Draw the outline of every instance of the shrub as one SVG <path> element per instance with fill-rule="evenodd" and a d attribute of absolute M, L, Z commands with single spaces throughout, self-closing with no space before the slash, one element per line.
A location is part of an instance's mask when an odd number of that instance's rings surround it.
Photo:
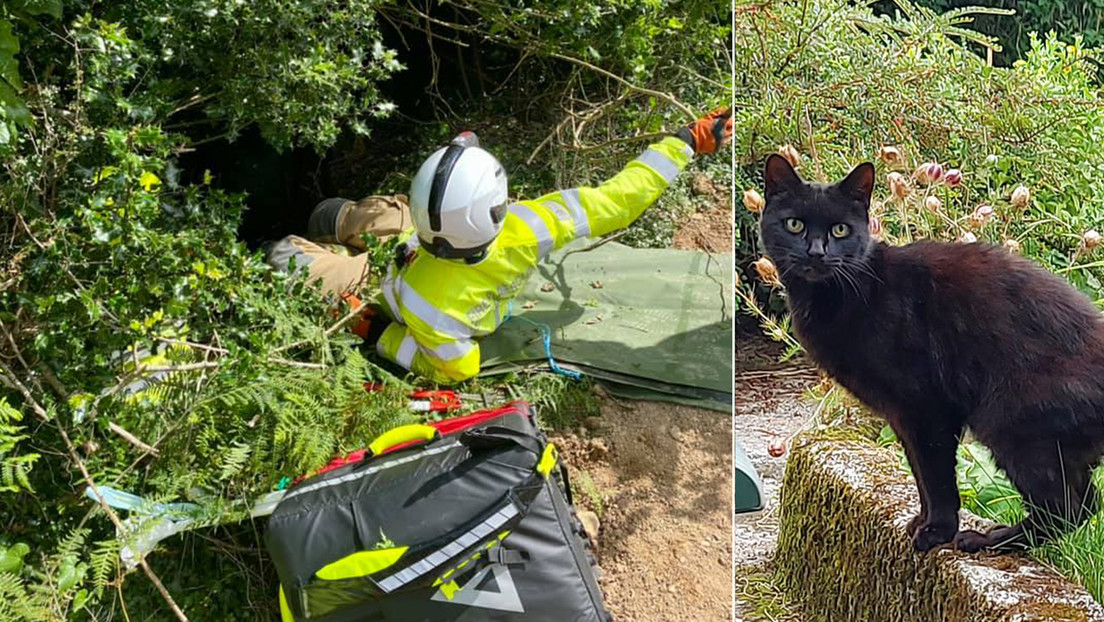
<path fill-rule="evenodd" d="M 167 619 L 164 596 L 148 581 L 128 581 L 118 553 L 131 540 L 116 533 L 117 521 L 88 498 L 107 486 L 139 494 L 150 504 L 187 502 L 202 525 L 242 518 L 246 501 L 407 419 L 405 383 L 366 359 L 339 327 L 330 305 L 298 275 L 275 274 L 236 237 L 248 197 L 226 190 L 201 160 L 183 158 L 206 145 L 225 146 L 247 128 L 254 128 L 272 149 L 307 148 L 322 152 L 339 140 L 353 142 L 382 127 L 396 107 L 383 96 L 386 80 L 404 67 L 399 52 L 389 49 L 379 26 L 388 19 L 399 25 L 398 38 L 420 36 L 424 19 L 453 19 L 452 5 L 420 17 L 416 8 L 371 0 L 124 2 L 21 0 L 0 5 L 0 620 L 110 619 L 125 605 L 133 619 Z M 499 112 L 504 145 L 532 109 L 542 135 L 526 145 L 525 156 L 555 127 L 556 156 L 538 169 L 570 174 L 570 182 L 610 166 L 592 153 L 634 147 L 683 114 L 673 102 L 685 99 L 702 111 L 727 94 L 684 77 L 699 69 L 724 84 L 709 68 L 726 59 L 724 10 L 703 1 L 678 3 L 684 18 L 672 18 L 673 8 L 644 2 L 564 2 L 547 14 L 522 2 L 505 14 L 497 4 L 463 3 L 456 31 L 471 51 L 492 40 L 495 68 L 475 72 L 489 85 L 470 97 L 482 101 L 527 65 Z M 217 532 L 174 543 L 151 561 L 191 619 L 271 619 L 275 608 L 272 573 L 241 562 L 245 555 L 263 560 L 256 525 L 244 524 Z M 415 127 L 421 138 L 438 145 L 449 129 L 446 122 Z M 409 114 L 452 119 L 446 103 Z M 134 394 L 127 387 L 154 374 L 162 382 Z M 573 114 L 592 114 L 588 130 L 572 131 Z M 680 68 L 672 59 L 681 52 L 697 55 Z M 365 393 L 369 379 L 387 385 L 381 392 Z M 136 360 L 142 352 L 161 353 L 156 362 Z M 526 16 L 519 31 L 510 19 Z M 674 37 L 684 27 L 693 37 Z"/>
<path fill-rule="evenodd" d="M 1009 65 L 1030 49 L 1030 32 L 1044 35 L 1052 30 L 1061 33 L 1076 33 L 1082 35 L 1087 46 L 1097 47 L 1104 43 L 1104 4 L 1097 0 L 984 0 L 977 2 L 966 0 L 922 0 L 916 4 L 941 12 L 978 5 L 1015 10 L 1015 16 L 982 16 L 977 20 L 976 29 L 1001 41 L 1005 48 L 994 56 L 998 64 Z M 894 7 L 892 2 L 877 2 L 874 7 L 892 12 Z"/>
<path fill-rule="evenodd" d="M 992 67 L 965 47 L 963 41 L 991 45 L 989 38 L 961 28 L 971 15 L 963 10 L 940 15 L 901 1 L 904 18 L 876 17 L 868 9 L 837 0 L 815 0 L 806 4 L 776 3 L 768 10 L 746 10 L 735 39 L 751 43 L 736 50 L 748 68 L 747 79 L 737 86 L 736 145 L 740 181 L 753 188 L 759 186 L 757 166 L 780 145 L 793 144 L 802 155 L 800 173 L 816 181 L 836 180 L 861 161 L 877 160 L 879 179 L 872 211 L 879 220 L 887 242 L 900 243 L 923 237 L 951 240 L 972 236 L 982 241 L 1008 245 L 1060 273 L 1095 300 L 1104 299 L 1101 265 L 1096 261 L 1092 231 L 1099 228 L 1104 210 L 1096 199 L 1104 189 L 1104 155 L 1098 147 L 1104 128 L 1104 106 L 1095 85 L 1094 51 L 1083 48 L 1079 39 L 1064 44 L 1053 35 L 1033 41 L 1025 59 L 1008 68 Z M 961 184 L 921 183 L 915 171 L 927 161 L 963 171 Z M 748 283 L 747 260 L 759 256 L 752 215 L 739 216 L 741 265 Z M 888 176 L 895 172 L 902 175 L 910 190 L 904 198 L 891 196 Z M 898 149 L 900 162 L 892 165 L 876 157 L 884 145 Z M 1013 204 L 1012 195 L 1022 185 L 1031 196 L 1025 205 Z M 976 213 L 983 204 L 992 208 L 992 217 L 980 218 Z M 938 210 L 926 201 L 932 195 L 939 200 Z"/>

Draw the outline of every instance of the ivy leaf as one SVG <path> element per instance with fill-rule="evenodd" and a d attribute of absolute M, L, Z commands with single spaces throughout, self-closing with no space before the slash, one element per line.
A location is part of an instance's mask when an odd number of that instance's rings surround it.
<path fill-rule="evenodd" d="M 0 574 L 5 573 L 17 574 L 22 571 L 23 563 L 23 557 L 30 551 L 30 547 L 24 543 L 18 543 L 8 548 L 0 547 Z"/>
<path fill-rule="evenodd" d="M 64 594 L 73 589 L 79 583 L 83 580 L 87 569 L 85 564 L 77 564 L 73 557 L 71 556 L 64 559 L 59 567 L 58 578 L 58 593 Z"/>

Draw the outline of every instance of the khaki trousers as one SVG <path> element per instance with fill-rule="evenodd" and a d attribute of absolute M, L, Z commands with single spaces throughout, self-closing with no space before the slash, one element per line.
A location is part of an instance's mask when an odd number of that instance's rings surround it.
<path fill-rule="evenodd" d="M 273 244 L 267 251 L 266 261 L 277 270 L 289 271 L 293 260 L 296 267 L 308 269 L 308 283 L 320 282 L 324 291 L 338 295 L 360 292 L 366 285 L 375 283 L 377 279 L 371 278 L 367 254 L 358 252 L 366 249 L 360 234 L 369 232 L 384 242 L 410 228 L 413 224 L 405 195 L 372 196 L 356 201 L 336 198 L 324 200 L 315 207 L 308 222 L 307 237 L 288 236 Z"/>

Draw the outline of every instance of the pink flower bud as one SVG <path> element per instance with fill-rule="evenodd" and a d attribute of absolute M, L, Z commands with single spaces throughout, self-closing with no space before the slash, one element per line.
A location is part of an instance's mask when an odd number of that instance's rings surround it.
<path fill-rule="evenodd" d="M 1090 250 L 1100 245 L 1102 241 L 1102 236 L 1094 230 L 1089 230 L 1082 235 L 1082 244 L 1086 250 Z"/>
<path fill-rule="evenodd" d="M 778 272 L 776 267 L 770 259 L 766 257 L 762 257 L 753 263 L 753 264 L 759 276 L 765 284 L 775 287 L 781 285 L 779 278 Z"/>
<path fill-rule="evenodd" d="M 765 200 L 756 189 L 749 189 L 744 192 L 743 199 L 744 206 L 752 213 L 761 213 L 765 206 Z"/>
<path fill-rule="evenodd" d="M 869 231 L 872 236 L 876 238 L 880 238 L 882 231 L 882 226 L 878 217 L 874 214 L 870 214 L 868 218 L 869 224 Z"/>
<path fill-rule="evenodd" d="M 1006 239 L 1003 243 L 1003 247 L 1007 250 L 1012 253 L 1020 253 L 1021 249 L 1021 245 L 1017 240 L 1013 239 Z"/>
<path fill-rule="evenodd" d="M 979 205 L 970 216 L 971 223 L 976 227 L 981 228 L 991 220 L 994 214 L 994 210 L 990 205 Z"/>
<path fill-rule="evenodd" d="M 772 457 L 777 458 L 783 456 L 786 452 L 786 443 L 782 440 L 774 440 L 768 444 L 768 454 Z"/>
<path fill-rule="evenodd" d="M 1031 196 L 1030 191 L 1026 186 L 1020 185 L 1013 191 L 1011 198 L 1011 202 L 1013 206 L 1019 209 L 1023 209 L 1029 204 Z"/>
<path fill-rule="evenodd" d="M 798 151 L 791 145 L 788 144 L 783 146 L 779 146 L 777 149 L 778 154 L 788 161 L 792 167 L 796 169 L 800 166 L 801 157 Z"/>
<path fill-rule="evenodd" d="M 921 165 L 916 171 L 914 175 L 919 182 L 923 184 L 930 184 L 938 182 L 943 177 L 943 169 L 940 163 L 934 162 L 929 162 Z"/>
<path fill-rule="evenodd" d="M 911 191 L 908 182 L 902 174 L 895 172 L 890 172 L 887 177 L 891 192 L 897 198 L 902 199 L 908 196 Z"/>
<path fill-rule="evenodd" d="M 944 182 L 951 187 L 957 187 L 962 181 L 962 172 L 958 169 L 949 169 L 944 176 Z"/>
<path fill-rule="evenodd" d="M 878 158 L 884 163 L 891 166 L 896 165 L 901 162 L 902 157 L 900 152 L 895 146 L 883 146 L 879 149 Z"/>
<path fill-rule="evenodd" d="M 937 213 L 942 207 L 942 203 L 937 197 L 933 196 L 928 196 L 925 200 L 925 206 L 927 210 L 933 213 Z"/>

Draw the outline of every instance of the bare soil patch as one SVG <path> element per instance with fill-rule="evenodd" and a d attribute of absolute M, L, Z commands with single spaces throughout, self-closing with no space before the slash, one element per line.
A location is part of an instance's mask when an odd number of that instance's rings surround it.
<path fill-rule="evenodd" d="M 571 469 L 578 507 L 596 512 L 601 518 L 597 550 L 602 573 L 601 583 L 608 606 L 618 622 L 716 622 L 732 620 L 731 530 L 732 526 L 731 419 L 724 414 L 682 406 L 649 402 L 618 402 L 604 400 L 601 416 L 587 420 L 575 433 L 554 439 Z"/>

